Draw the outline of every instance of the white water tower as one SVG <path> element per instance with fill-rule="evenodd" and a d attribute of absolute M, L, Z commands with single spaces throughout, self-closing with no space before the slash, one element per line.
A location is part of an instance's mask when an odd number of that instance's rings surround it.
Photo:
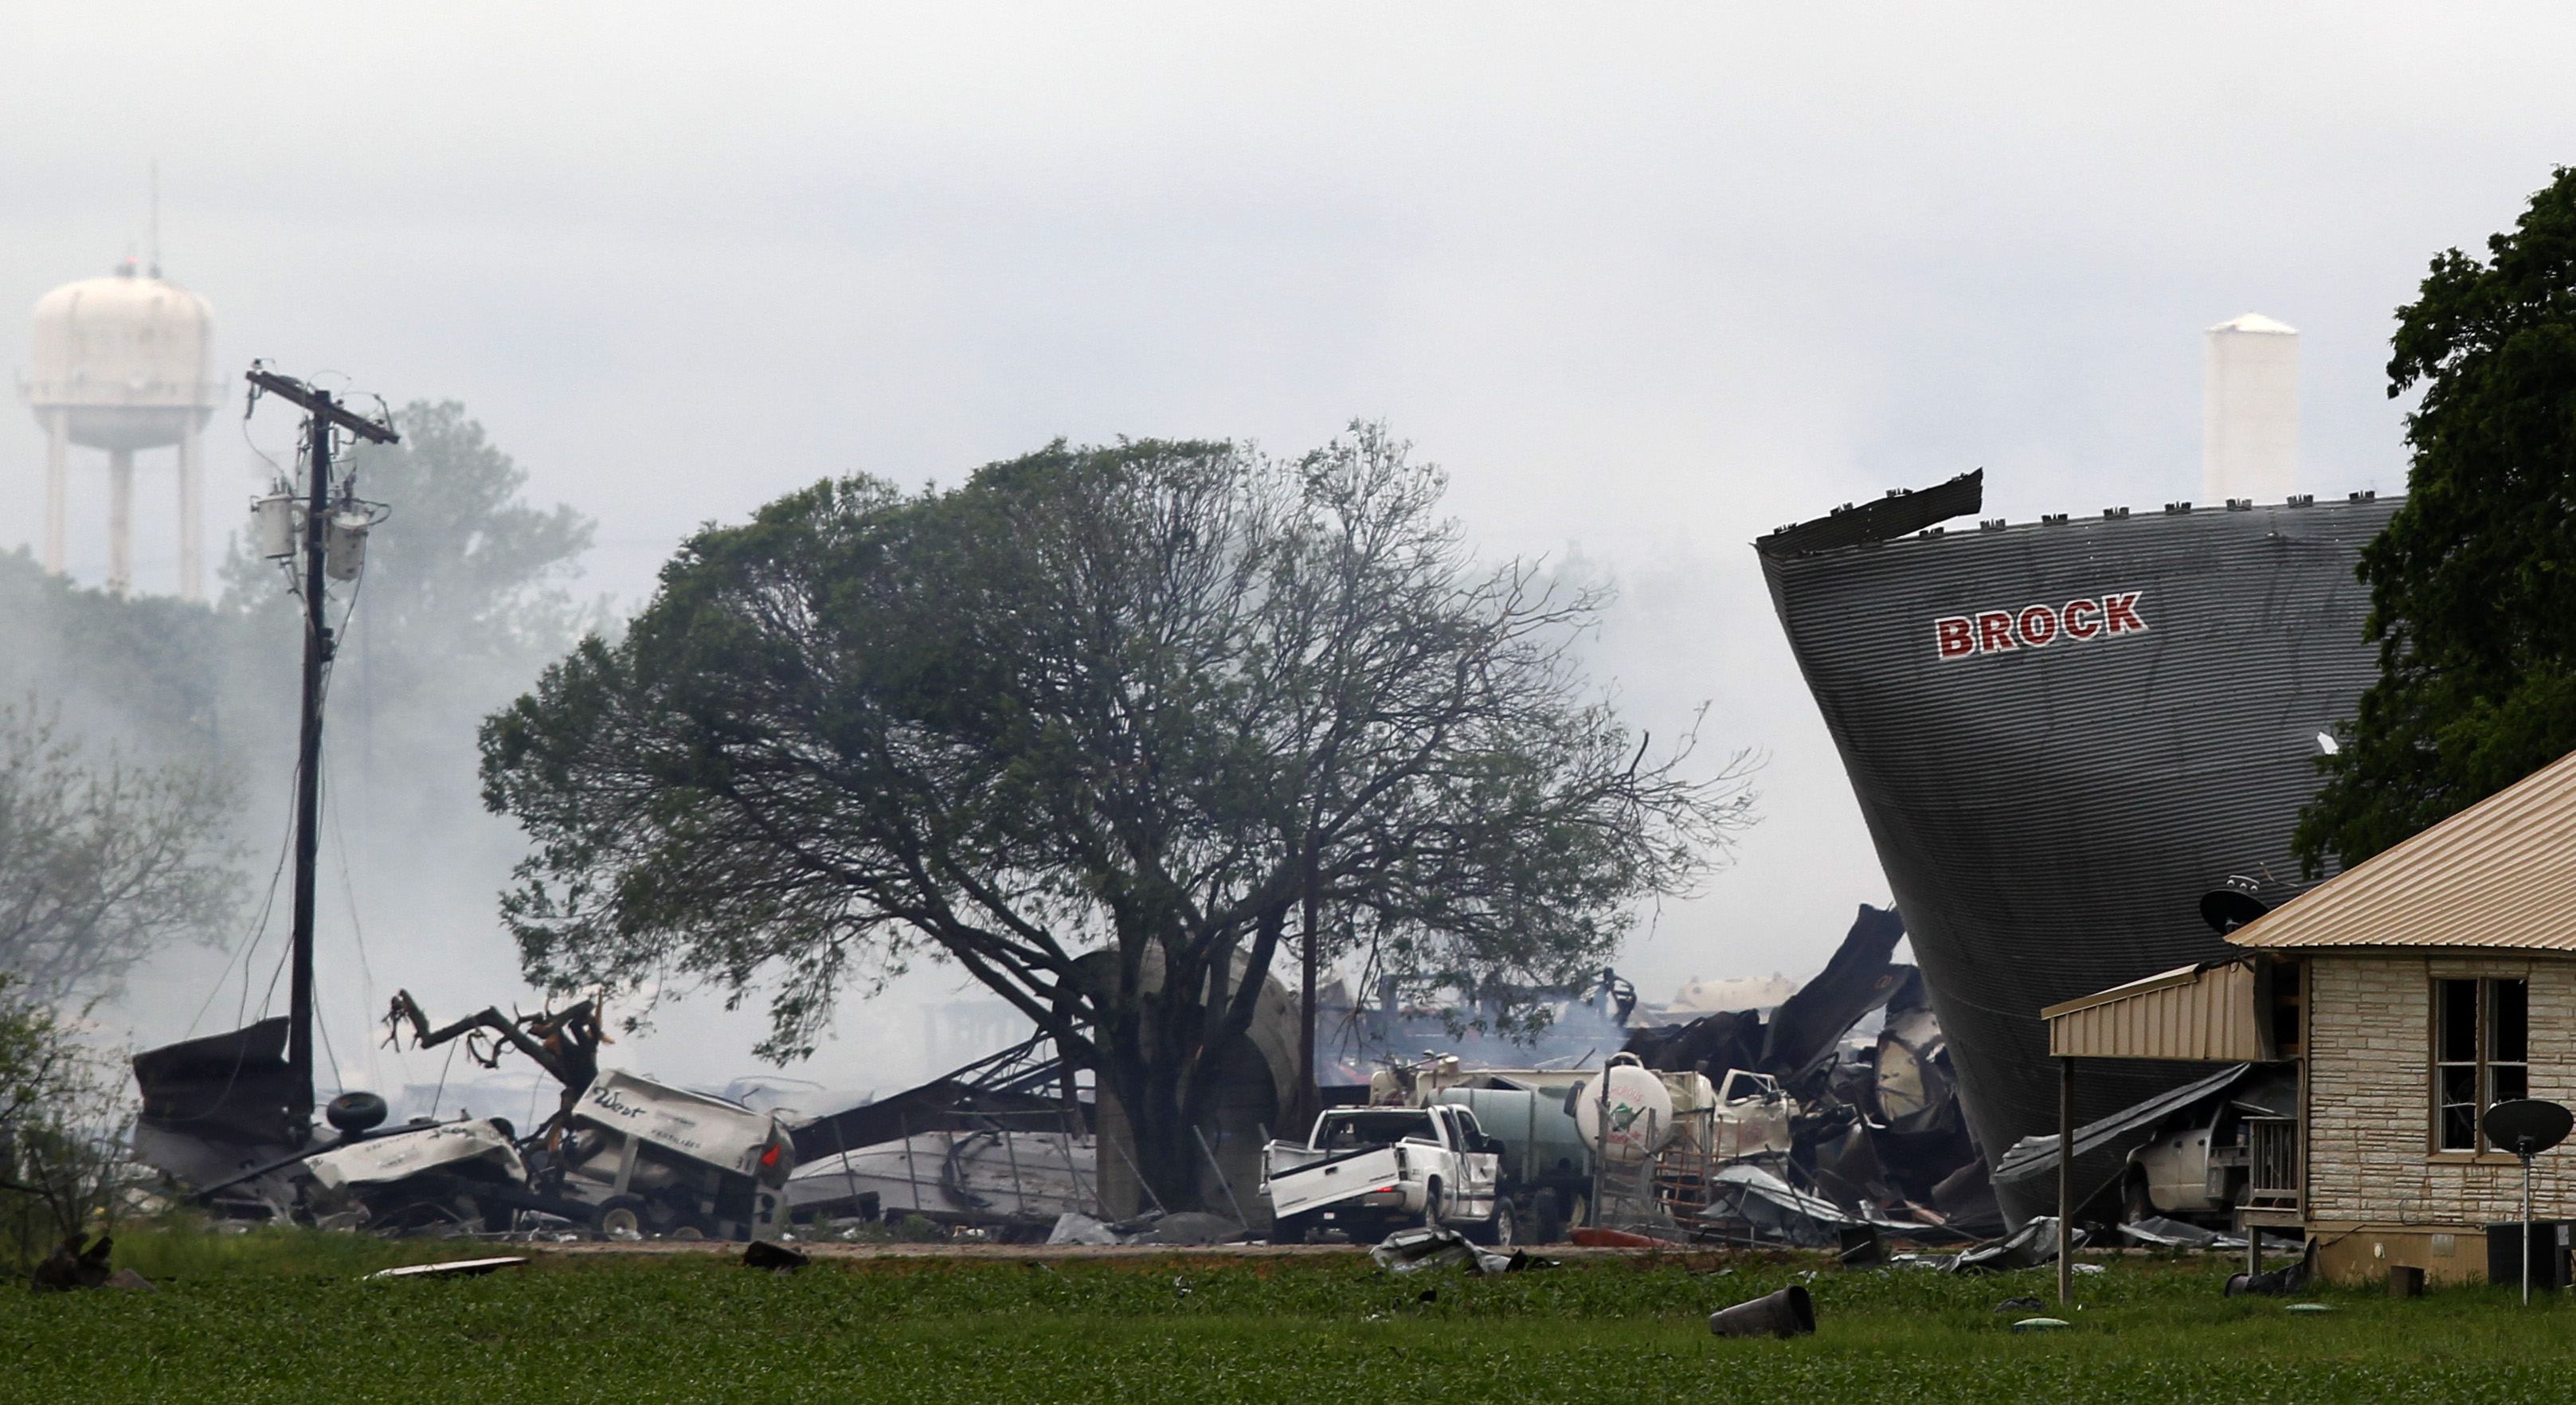
<path fill-rule="evenodd" d="M 64 570 L 67 475 L 70 445 L 105 450 L 109 457 L 110 501 L 108 589 L 124 594 L 132 585 L 131 510 L 135 452 L 176 446 L 180 595 L 194 601 L 203 595 L 200 431 L 223 398 L 211 375 L 211 312 L 205 300 L 162 278 L 157 263 L 146 273 L 129 257 L 110 275 L 67 284 L 43 296 L 34 309 L 33 373 L 21 390 L 47 437 L 44 569 L 59 575 Z"/>
<path fill-rule="evenodd" d="M 2298 405 L 2298 334 L 2293 327 L 2251 311 L 2207 330 L 2204 393 L 2203 501 L 2215 506 L 2233 498 L 2278 502 L 2295 492 L 2297 475 Z"/>

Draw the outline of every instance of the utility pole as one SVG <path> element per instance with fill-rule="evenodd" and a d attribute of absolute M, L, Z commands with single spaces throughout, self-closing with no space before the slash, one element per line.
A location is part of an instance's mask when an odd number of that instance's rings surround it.
<path fill-rule="evenodd" d="M 333 429 L 344 429 L 367 441 L 382 444 L 399 442 L 394 430 L 346 410 L 328 392 L 255 367 L 247 375 L 255 405 L 258 393 L 274 394 L 306 411 L 308 481 L 301 537 L 305 631 L 301 679 L 301 724 L 297 771 L 297 797 L 291 946 L 289 1064 L 291 1084 L 289 1122 L 308 1134 L 315 1102 L 312 1040 L 316 869 L 318 857 L 323 680 L 335 646 L 326 616 L 326 542 L 331 506 L 331 450 Z"/>

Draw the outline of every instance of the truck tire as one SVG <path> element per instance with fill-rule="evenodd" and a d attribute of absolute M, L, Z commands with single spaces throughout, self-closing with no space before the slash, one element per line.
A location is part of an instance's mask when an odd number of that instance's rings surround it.
<path fill-rule="evenodd" d="M 1419 1226 L 1435 1228 L 1443 1225 L 1445 1206 L 1443 1202 L 1442 1185 L 1439 1179 L 1435 1177 L 1429 1180 L 1426 1187 L 1425 1204 L 1418 1221 Z"/>
<path fill-rule="evenodd" d="M 643 1239 L 651 1228 L 647 1202 L 640 1196 L 625 1194 L 612 1196 L 598 1206 L 593 1218 L 594 1227 L 605 1238 L 623 1240 Z"/>
<path fill-rule="evenodd" d="M 1468 1227 L 1466 1234 L 1470 1241 L 1483 1246 L 1507 1249 L 1513 1247 L 1516 1235 L 1513 1203 L 1507 1198 L 1497 1197 L 1493 1213 L 1485 1222 Z"/>
<path fill-rule="evenodd" d="M 2123 1192 L 2123 1222 L 2133 1223 L 2152 1217 L 2155 1213 L 2147 1180 L 2143 1172 L 2132 1169 L 2125 1181 Z"/>
<path fill-rule="evenodd" d="M 1313 1225 L 1307 1216 L 1293 1215 L 1276 1219 L 1268 1241 L 1274 1245 L 1298 1245 L 1312 1242 Z"/>

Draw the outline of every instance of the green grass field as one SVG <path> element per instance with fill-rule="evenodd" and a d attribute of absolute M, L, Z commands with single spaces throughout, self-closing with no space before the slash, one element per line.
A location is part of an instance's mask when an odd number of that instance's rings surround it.
<path fill-rule="evenodd" d="M 1916 1270 L 1840 1271 L 1803 1259 L 1582 1260 L 1526 1275 L 1477 1280 L 1450 1269 L 1394 1278 L 1357 1253 L 1275 1259 L 1038 1260 L 925 1258 L 824 1261 L 792 1277 L 753 1273 L 726 1256 L 546 1256 L 528 1269 L 472 1279 L 360 1282 L 357 1274 L 383 1263 L 488 1250 L 302 1236 L 144 1236 L 119 1258 L 165 1281 L 159 1294 L 14 1295 L 0 1314 L 0 1397 L 12 1402 L 762 1401 L 1454 1401 L 1936 1402 L 2542 1400 L 2566 1395 L 2576 1310 L 2563 1302 L 2521 1310 L 2503 1290 L 2450 1289 L 2410 1303 L 2356 1291 L 2307 1294 L 2335 1312 L 2293 1315 L 2277 1300 L 2222 1299 L 2223 1262 L 2124 1260 L 2082 1279 L 2071 1331 L 2016 1335 L 1994 1304 L 2017 1294 L 2049 1298 L 2054 1281 L 2043 1271 L 1966 1279 Z M 1717 1341 L 1703 1325 L 1711 1310 L 1775 1288 L 1809 1271 L 1821 1330 L 1794 1341 Z"/>

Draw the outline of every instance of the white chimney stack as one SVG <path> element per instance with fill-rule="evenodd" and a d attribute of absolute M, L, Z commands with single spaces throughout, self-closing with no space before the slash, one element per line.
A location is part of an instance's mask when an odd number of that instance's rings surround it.
<path fill-rule="evenodd" d="M 2276 320 L 2251 312 L 2207 329 L 2204 404 L 2203 501 L 2213 505 L 2232 499 L 2279 502 L 2297 487 L 2298 395 L 2297 330 Z"/>

